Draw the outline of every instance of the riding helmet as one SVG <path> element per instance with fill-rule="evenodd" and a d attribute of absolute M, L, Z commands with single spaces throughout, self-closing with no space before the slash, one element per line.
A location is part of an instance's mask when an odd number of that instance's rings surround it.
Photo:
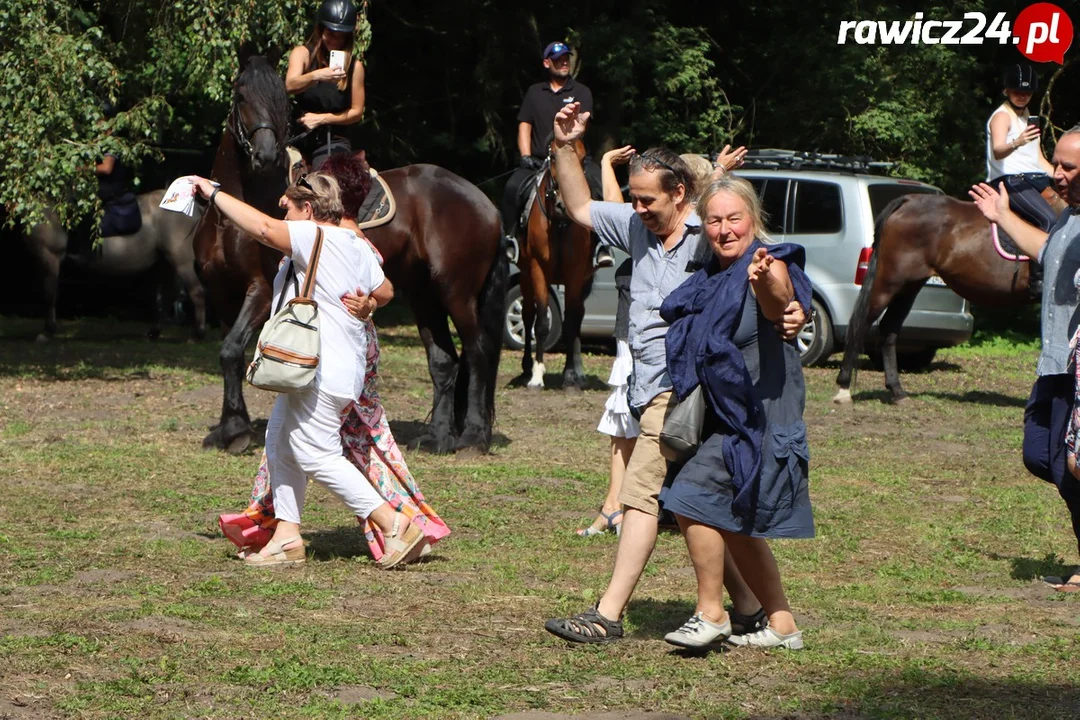
<path fill-rule="evenodd" d="M 1022 92 L 1034 92 L 1038 90 L 1038 77 L 1031 65 L 1017 63 L 1009 65 L 1005 68 L 1003 75 L 1003 84 L 1004 88 Z"/>
<path fill-rule="evenodd" d="M 337 32 L 350 33 L 354 32 L 357 22 L 357 9 L 351 0 L 324 0 L 317 16 L 317 22 L 332 31 Z"/>

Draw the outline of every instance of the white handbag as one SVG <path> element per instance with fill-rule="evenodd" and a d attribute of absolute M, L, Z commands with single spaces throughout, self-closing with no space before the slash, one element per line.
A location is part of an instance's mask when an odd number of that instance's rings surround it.
<path fill-rule="evenodd" d="M 277 309 L 260 333 L 254 358 L 247 368 L 246 379 L 252 386 L 282 393 L 290 393 L 308 389 L 314 381 L 320 355 L 320 342 L 318 305 L 312 298 L 323 238 L 323 229 L 317 228 L 316 237 L 303 289 L 282 308 L 285 292 L 284 288 Z M 286 287 L 291 279 L 296 284 L 295 270 L 291 260 L 285 283 Z"/>

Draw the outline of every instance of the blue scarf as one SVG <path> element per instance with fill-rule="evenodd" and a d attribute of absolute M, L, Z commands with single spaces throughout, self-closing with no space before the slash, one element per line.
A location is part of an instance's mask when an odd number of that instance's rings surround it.
<path fill-rule="evenodd" d="M 723 448 L 723 457 L 735 489 L 733 510 L 745 518 L 751 513 L 755 492 L 754 486 L 761 469 L 765 420 L 764 411 L 741 352 L 732 340 L 749 290 L 748 268 L 757 249 L 763 247 L 777 260 L 786 262 L 797 300 L 808 315 L 811 302 L 811 285 L 804 272 L 805 248 L 789 243 L 766 245 L 756 238 L 745 253 L 727 269 L 721 269 L 716 258 L 696 272 L 666 298 L 660 310 L 661 317 L 671 325 L 666 336 L 667 368 L 676 396 L 683 401 L 700 383 L 707 403 L 728 431 Z"/>

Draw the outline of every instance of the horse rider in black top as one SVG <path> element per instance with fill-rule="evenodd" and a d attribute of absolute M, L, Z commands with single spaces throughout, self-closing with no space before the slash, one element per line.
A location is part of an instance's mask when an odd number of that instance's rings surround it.
<path fill-rule="evenodd" d="M 351 0 L 324 0 L 317 14 L 314 30 L 305 44 L 296 47 L 290 52 L 286 80 L 286 90 L 295 96 L 293 132 L 298 135 L 292 143 L 307 159 L 312 170 L 317 170 L 331 153 L 351 152 L 352 144 L 348 127 L 362 120 L 365 102 L 364 66 L 354 55 L 357 9 Z"/>
<path fill-rule="evenodd" d="M 521 157 L 518 167 L 512 172 L 504 190 L 502 213 L 507 236 L 508 252 L 511 262 L 516 262 L 518 258 L 517 240 L 519 217 L 523 209 L 523 201 L 528 195 L 523 186 L 537 174 L 547 156 L 555 115 L 564 106 L 572 102 L 579 102 L 583 112 L 593 112 L 593 98 L 590 89 L 570 75 L 572 50 L 566 43 L 557 41 L 547 44 L 542 56 L 543 64 L 548 73 L 548 80 L 529 86 L 517 117 L 518 122 L 517 147 Z M 584 168 L 594 199 L 602 198 L 600 168 L 587 155 Z M 608 267 L 613 265 L 613 260 L 607 247 L 599 246 L 595 259 L 597 266 Z"/>
<path fill-rule="evenodd" d="M 142 218 L 136 195 L 131 189 L 132 175 L 125 163 L 112 153 L 106 152 L 95 165 L 95 174 L 98 185 L 97 195 L 103 207 L 103 214 L 96 235 L 102 238 L 114 236 L 135 234 L 142 226 Z M 78 232 L 74 233 L 67 257 L 79 264 L 88 263 L 93 257 L 93 245 L 94 235 L 89 226 L 83 225 Z M 102 107 L 104 118 L 107 122 L 118 114 L 116 108 L 111 102 L 105 102 Z"/>

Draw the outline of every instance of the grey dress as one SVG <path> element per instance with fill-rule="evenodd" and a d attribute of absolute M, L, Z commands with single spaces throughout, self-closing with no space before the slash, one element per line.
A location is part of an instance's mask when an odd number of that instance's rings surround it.
<path fill-rule="evenodd" d="M 772 322 L 763 316 L 752 293 L 747 292 L 740 319 L 732 340 L 742 353 L 756 392 L 763 405 L 766 421 L 760 475 L 755 479 L 756 489 L 750 515 L 744 518 L 733 512 L 734 486 L 722 456 L 726 429 L 711 409 L 707 411 L 702 445 L 694 456 L 670 479 L 659 497 L 664 509 L 719 529 L 764 538 L 807 538 L 815 536 L 808 484 L 809 453 L 804 420 L 805 386 L 799 353 L 794 344 L 783 341 Z"/>

